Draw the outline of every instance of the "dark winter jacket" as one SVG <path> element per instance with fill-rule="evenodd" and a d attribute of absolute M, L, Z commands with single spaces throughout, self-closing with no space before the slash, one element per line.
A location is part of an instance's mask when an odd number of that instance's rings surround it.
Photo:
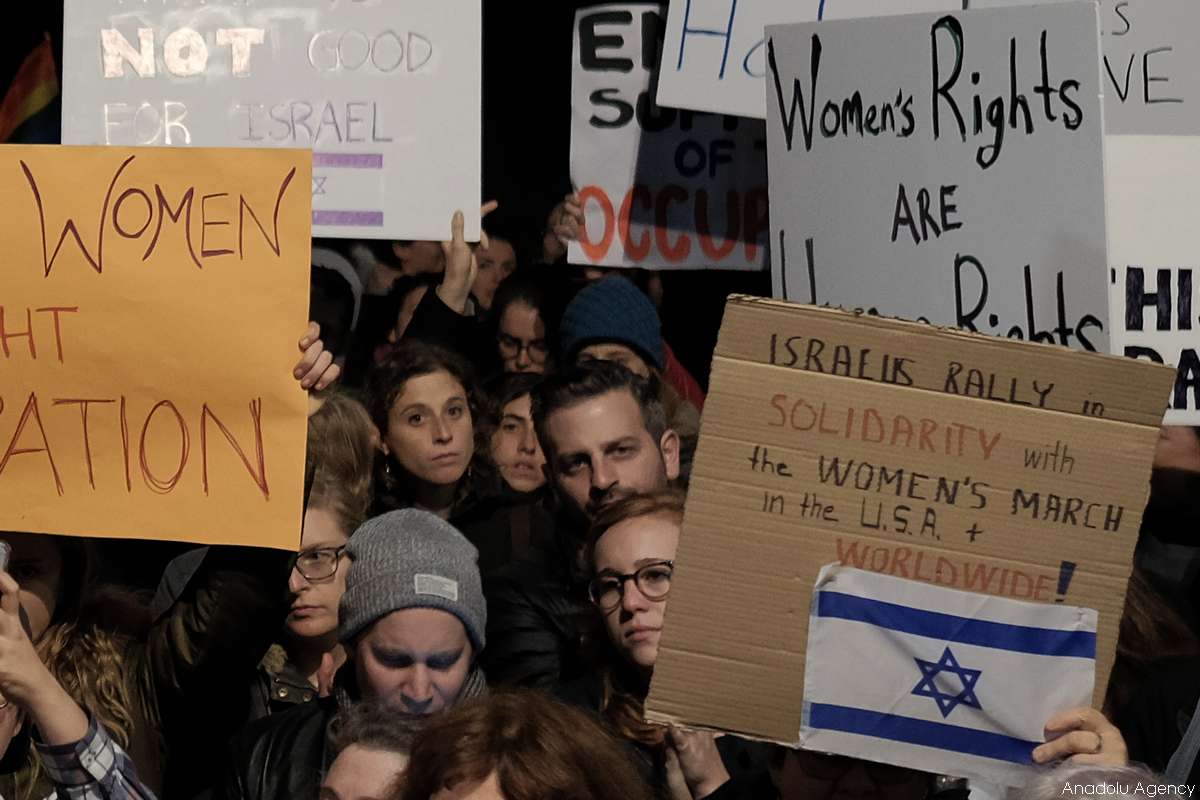
<path fill-rule="evenodd" d="M 484 592 L 488 607 L 487 646 L 482 656 L 484 667 L 493 685 L 541 687 L 551 690 L 583 674 L 584 668 L 581 652 L 584 626 L 594 612 L 586 597 L 586 582 L 579 567 L 577 555 L 582 538 L 562 513 L 545 530 L 543 539 L 524 557 L 484 578 Z"/>
<path fill-rule="evenodd" d="M 224 772 L 213 794 L 213 800 L 294 800 L 298 798 L 316 798 L 324 776 L 335 756 L 328 748 L 328 727 L 339 711 L 362 700 L 355 684 L 353 663 L 347 662 L 335 675 L 333 695 L 256 721 L 235 738 L 223 762 Z M 477 665 L 469 675 L 459 696 L 460 701 L 486 694 L 486 680 Z M 409 721 L 414 731 L 421 726 L 423 718 L 411 717 Z"/>

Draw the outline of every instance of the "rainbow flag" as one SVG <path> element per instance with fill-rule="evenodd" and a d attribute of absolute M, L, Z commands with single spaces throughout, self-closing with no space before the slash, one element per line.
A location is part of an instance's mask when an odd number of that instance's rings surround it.
<path fill-rule="evenodd" d="M 44 35 L 41 41 L 29 54 L 18 69 L 0 104 L 0 142 L 55 143 L 59 141 L 59 122 L 57 110 L 60 106 L 60 94 L 53 48 L 49 35 Z"/>

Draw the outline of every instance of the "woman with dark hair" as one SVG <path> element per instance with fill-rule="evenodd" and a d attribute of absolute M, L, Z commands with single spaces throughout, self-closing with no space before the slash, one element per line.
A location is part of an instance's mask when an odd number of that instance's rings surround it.
<path fill-rule="evenodd" d="M 545 462 L 533 424 L 531 413 L 532 393 L 541 382 L 543 376 L 533 373 L 513 373 L 501 377 L 490 385 L 487 415 L 482 421 L 493 468 L 493 477 L 485 498 L 454 522 L 480 551 L 480 570 L 486 575 L 526 555 L 531 549 L 540 545 L 552 529 L 552 520 L 544 505 L 548 494 L 544 470 Z"/>
<path fill-rule="evenodd" d="M 601 800 L 650 800 L 652 795 L 631 764 L 626 752 L 588 715 L 535 691 L 502 693 L 470 702 L 430 723 L 414 740 L 410 761 L 393 800 L 458 800 L 486 797 L 490 800 Z"/>
<path fill-rule="evenodd" d="M 490 457 L 497 470 L 498 492 L 528 498 L 539 496 L 546 483 L 544 468 L 546 462 L 535 431 L 531 412 L 532 392 L 541 384 L 541 375 L 534 373 L 514 373 L 506 375 L 491 385 L 489 393 L 490 406 L 488 414 Z"/>
<path fill-rule="evenodd" d="M 351 800 L 355 798 L 383 798 L 396 784 L 408 762 L 413 736 L 412 725 L 404 717 L 385 707 L 359 703 L 332 719 L 329 728 L 329 748 L 335 756 L 321 786 L 319 800 Z"/>
<path fill-rule="evenodd" d="M 497 328 L 496 334 L 497 352 L 504 373 L 546 373 L 552 368 L 552 357 L 556 344 L 556 328 L 562 312 L 561 304 L 555 304 L 551 289 L 552 277 L 543 270 L 535 269 L 515 273 L 502 283 L 496 293 L 492 309 Z"/>
<path fill-rule="evenodd" d="M 483 401 L 468 363 L 460 355 L 425 342 L 405 340 L 369 375 L 367 385 L 368 410 L 380 434 L 380 456 L 374 513 L 408 507 L 423 509 L 447 519 L 461 512 L 474 500 L 484 479 L 487 448 L 475 423 L 482 418 Z"/>

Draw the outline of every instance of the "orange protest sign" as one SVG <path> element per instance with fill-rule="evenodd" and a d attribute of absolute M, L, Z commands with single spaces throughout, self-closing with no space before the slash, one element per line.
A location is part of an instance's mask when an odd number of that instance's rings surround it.
<path fill-rule="evenodd" d="M 307 317 L 311 204 L 311 159 L 307 151 L 5 146 L 0 149 L 0 246 L 5 258 L 0 308 L 0 530 L 255 545 L 293 549 L 299 544 L 307 399 L 291 373 Z"/>

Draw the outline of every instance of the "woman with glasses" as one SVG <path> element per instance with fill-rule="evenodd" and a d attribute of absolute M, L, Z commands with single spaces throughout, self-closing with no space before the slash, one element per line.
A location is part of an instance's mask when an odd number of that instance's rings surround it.
<path fill-rule="evenodd" d="M 492 311 L 497 327 L 496 339 L 497 353 L 504 373 L 547 373 L 552 366 L 550 356 L 553 351 L 554 328 L 560 315 L 554 313 L 550 303 L 551 292 L 546 289 L 549 277 L 536 270 L 529 270 L 511 275 L 500 286 L 496 293 Z"/>
<path fill-rule="evenodd" d="M 602 720 L 638 754 L 637 762 L 659 798 L 674 800 L 725 800 L 758 797 L 754 792 L 766 779 L 765 749 L 730 736 L 717 738 L 710 734 L 652 725 L 644 721 L 643 706 L 657 657 L 665 610 L 671 586 L 683 512 L 683 495 L 675 491 L 646 495 L 633 495 L 605 507 L 594 520 L 584 554 L 591 579 L 587 589 L 602 629 L 595 634 L 596 668 L 587 678 L 563 688 L 563 699 L 598 710 Z"/>
<path fill-rule="evenodd" d="M 346 657 L 337 640 L 338 604 L 345 590 L 346 565 L 343 553 L 350 535 L 365 519 L 370 505 L 376 434 L 368 414 L 360 403 L 344 393 L 331 394 L 309 421 L 308 459 L 313 475 L 304 517 L 300 549 L 293 558 L 287 584 L 290 603 L 281 641 L 270 649 L 262 662 L 252 695 L 251 720 L 310 701 L 326 688 Z"/>

